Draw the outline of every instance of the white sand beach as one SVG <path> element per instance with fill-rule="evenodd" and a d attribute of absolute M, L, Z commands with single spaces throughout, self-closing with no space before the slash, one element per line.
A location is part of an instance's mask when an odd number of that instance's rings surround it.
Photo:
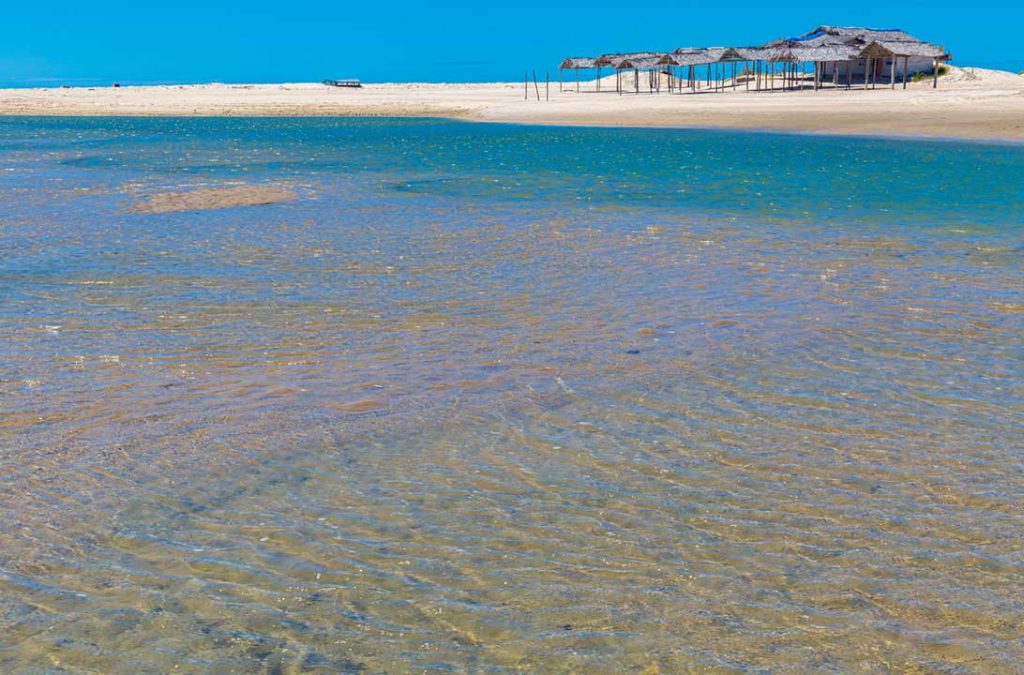
<path fill-rule="evenodd" d="M 584 92 L 575 92 L 575 81 L 560 92 L 557 81 L 550 84 L 550 100 L 545 100 L 545 83 L 539 83 L 540 101 L 531 82 L 528 100 L 522 83 L 456 84 L 368 84 L 359 89 L 332 87 L 317 83 L 275 84 L 217 84 L 29 89 L 0 89 L 0 115 L 267 116 L 439 116 L 475 121 L 566 125 L 747 128 L 835 134 L 897 135 L 1024 140 L 1024 76 L 1004 71 L 953 67 L 934 90 L 930 80 L 909 84 L 907 90 L 879 84 L 878 89 L 832 89 L 777 92 L 747 92 L 742 84 L 723 93 L 669 94 L 622 94 L 614 93 L 613 77 L 605 79 L 602 93 L 595 93 L 593 81 L 583 83 Z"/>

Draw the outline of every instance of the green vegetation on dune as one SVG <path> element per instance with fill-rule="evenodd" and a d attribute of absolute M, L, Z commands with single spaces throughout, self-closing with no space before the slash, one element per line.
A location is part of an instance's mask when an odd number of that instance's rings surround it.
<path fill-rule="evenodd" d="M 919 82 L 933 77 L 934 71 L 930 71 L 928 72 L 918 72 L 913 74 L 911 78 L 913 82 Z M 938 74 L 940 77 L 948 74 L 950 70 L 948 66 L 942 65 L 938 67 Z"/>

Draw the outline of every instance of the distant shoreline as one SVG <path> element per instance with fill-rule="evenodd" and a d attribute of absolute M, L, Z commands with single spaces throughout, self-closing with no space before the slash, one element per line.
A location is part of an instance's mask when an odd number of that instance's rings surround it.
<path fill-rule="evenodd" d="M 545 100 L 544 82 L 526 98 L 522 83 L 458 84 L 369 84 L 360 89 L 333 88 L 319 84 L 241 85 L 218 84 L 20 89 L 0 89 L 0 116 L 65 116 L 326 117 L 439 117 L 473 121 L 567 126 L 704 128 L 903 138 L 940 138 L 997 141 L 1024 141 L 1024 77 L 1009 72 L 953 67 L 934 90 L 929 82 L 910 84 L 907 89 L 831 89 L 794 92 L 746 92 L 742 86 L 724 93 L 630 94 L 598 93 L 559 92 L 557 81 L 550 84 L 550 100 Z M 594 89 L 593 81 L 583 83 L 583 88 Z"/>

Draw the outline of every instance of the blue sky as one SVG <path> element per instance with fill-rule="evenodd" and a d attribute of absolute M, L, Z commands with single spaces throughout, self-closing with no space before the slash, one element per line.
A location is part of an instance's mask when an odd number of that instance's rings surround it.
<path fill-rule="evenodd" d="M 54 0 L 44 1 L 8 0 L 0 11 L 0 86 L 173 82 L 257 82 L 316 81 L 327 78 L 357 77 L 367 81 L 465 81 L 516 80 L 527 68 L 553 72 L 562 56 L 638 50 L 670 50 L 680 46 L 759 44 L 776 37 L 805 32 L 822 23 L 904 28 L 921 38 L 945 44 L 958 64 L 1024 70 L 1023 46 L 1015 34 L 1024 22 L 1024 2 L 1013 0 L 845 3 L 801 2 L 778 4 L 738 0 L 724 4 L 701 2 L 622 3 L 599 0 L 583 3 L 525 0 L 517 3 L 445 2 L 328 2 L 321 0 L 253 0 L 245 4 L 211 0 L 185 0 L 153 6 L 137 0 Z"/>

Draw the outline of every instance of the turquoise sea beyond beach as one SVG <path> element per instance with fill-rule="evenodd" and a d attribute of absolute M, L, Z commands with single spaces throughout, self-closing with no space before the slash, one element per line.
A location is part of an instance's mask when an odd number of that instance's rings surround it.
<path fill-rule="evenodd" d="M 250 119 L 6 118 L 0 129 L 0 672 L 676 672 L 1012 672 L 1024 660 L 1024 146 L 683 130 L 549 128 L 413 119 Z M 283 186 L 298 197 L 278 204 L 173 213 L 132 212 L 145 195 L 241 184 Z"/>

